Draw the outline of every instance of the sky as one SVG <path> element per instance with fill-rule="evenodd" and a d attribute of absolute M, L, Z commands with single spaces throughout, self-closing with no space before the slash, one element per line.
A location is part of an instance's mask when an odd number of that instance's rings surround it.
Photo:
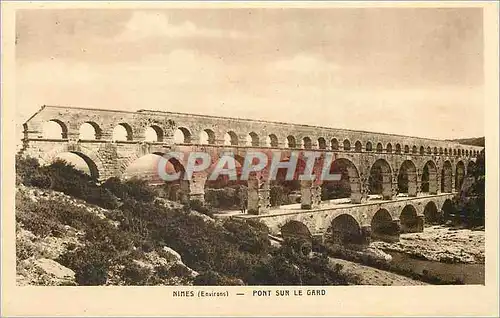
<path fill-rule="evenodd" d="M 484 136 L 483 123 L 483 39 L 482 12 L 480 8 L 408 8 L 236 9 L 117 10 L 80 9 L 48 10 L 20 10 L 16 17 L 16 92 L 18 137 L 23 122 L 44 104 L 126 110 L 146 109 L 270 120 L 443 139 Z"/>

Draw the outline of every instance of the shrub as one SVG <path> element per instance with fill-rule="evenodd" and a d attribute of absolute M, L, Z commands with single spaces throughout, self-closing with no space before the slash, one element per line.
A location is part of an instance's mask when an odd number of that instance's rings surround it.
<path fill-rule="evenodd" d="M 111 192 L 118 197 L 122 199 L 132 199 L 140 201 L 150 202 L 154 200 L 157 194 L 148 184 L 146 180 L 142 180 L 137 178 L 132 178 L 124 182 L 122 182 L 119 178 L 113 177 L 107 180 L 103 183 L 102 187 L 106 188 Z"/>
<path fill-rule="evenodd" d="M 131 261 L 126 264 L 124 269 L 121 272 L 121 276 L 127 285 L 149 285 L 149 282 L 153 274 L 153 269 L 147 266 L 140 266 L 137 262 Z"/>
<path fill-rule="evenodd" d="M 19 155 L 16 155 L 16 184 L 23 184 L 27 186 L 32 186 L 42 188 L 49 188 L 51 185 L 51 181 L 49 177 L 46 173 L 41 170 L 38 160 L 30 157 L 23 157 Z"/>
<path fill-rule="evenodd" d="M 268 237 L 269 230 L 264 224 L 257 222 L 247 222 L 235 219 L 228 219 L 223 224 L 224 228 L 229 231 L 228 240 L 239 246 L 239 250 L 255 254 L 266 254 L 269 252 L 270 244 Z"/>
<path fill-rule="evenodd" d="M 92 286 L 99 285 L 104 285 L 107 281 L 109 268 L 112 263 L 112 259 L 117 256 L 107 248 L 104 243 L 94 243 L 88 245 L 83 248 L 63 254 L 57 260 L 59 263 L 75 271 L 75 278 L 78 285 Z"/>
<path fill-rule="evenodd" d="M 225 187 L 223 188 L 219 188 L 215 189 L 211 188 L 207 188 L 205 191 L 205 201 L 211 206 L 215 208 L 227 209 L 234 208 L 238 207 L 239 203 L 238 191 L 232 187 Z"/>
<path fill-rule="evenodd" d="M 190 202 L 189 206 L 191 210 L 194 210 L 200 213 L 204 214 L 208 216 L 213 217 L 214 213 L 210 206 L 199 200 L 190 200 Z"/>
<path fill-rule="evenodd" d="M 209 270 L 209 271 L 202 273 L 195 278 L 193 282 L 193 285 L 202 286 L 221 286 L 234 285 L 234 279 L 232 279 L 223 275 L 222 275 L 217 272 Z"/>

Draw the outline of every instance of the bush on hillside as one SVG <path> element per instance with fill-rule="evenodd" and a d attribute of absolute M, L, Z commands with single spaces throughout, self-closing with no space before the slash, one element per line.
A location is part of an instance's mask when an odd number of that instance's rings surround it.
<path fill-rule="evenodd" d="M 178 252 L 186 265 L 200 273 L 197 284 L 236 284 L 238 278 L 249 284 L 279 284 L 283 285 L 308 284 L 324 285 L 333 284 L 345 284 L 348 278 L 328 267 L 327 259 L 323 257 L 310 258 L 295 252 L 288 246 L 277 249 L 270 246 L 267 227 L 261 223 L 227 220 L 223 223 L 209 222 L 189 212 L 191 208 L 206 214 L 211 213 L 210 209 L 195 200 L 184 210 L 170 209 L 152 200 L 155 194 L 145 183 L 136 181 L 124 182 L 114 179 L 100 186 L 88 176 L 61 161 L 47 167 L 40 167 L 32 160 L 20 165 L 19 180 L 33 186 L 27 175 L 39 173 L 50 178 L 52 188 L 95 204 L 118 207 L 105 213 L 107 217 L 120 223 L 116 226 L 83 208 L 62 200 L 44 199 L 37 202 L 21 197 L 17 198 L 16 220 L 27 229 L 40 236 L 59 236 L 64 234 L 66 224 L 85 233 L 82 239 L 83 246 L 67 251 L 56 260 L 60 263 L 74 270 L 79 285 L 105 285 L 115 265 L 126 265 L 141 257 L 142 249 L 149 251 L 160 251 L 163 246 L 168 246 Z M 154 283 L 147 270 L 137 264 L 122 273 L 127 284 L 150 284 Z M 121 206 L 116 204 L 116 197 L 121 198 Z M 161 272 L 168 277 L 169 273 Z"/>
<path fill-rule="evenodd" d="M 32 186 L 46 189 L 51 186 L 51 181 L 48 175 L 43 171 L 42 171 L 38 160 L 30 157 L 23 157 L 17 154 L 16 159 L 16 185 L 22 184 L 28 186 Z"/>
<path fill-rule="evenodd" d="M 40 166 L 37 160 L 32 158 L 25 158 L 18 156 L 16 162 L 16 170 L 17 182 L 29 186 L 58 191 L 74 197 L 82 199 L 90 203 L 98 205 L 104 208 L 112 209 L 117 207 L 118 204 L 115 196 L 108 190 L 97 185 L 96 180 L 63 160 L 58 160 L 47 166 Z"/>
<path fill-rule="evenodd" d="M 268 238 L 269 230 L 263 223 L 248 221 L 250 222 L 234 219 L 228 219 L 223 223 L 223 227 L 229 232 L 227 237 L 228 241 L 239 245 L 239 251 L 248 252 L 254 254 L 261 254 L 265 255 L 269 252 L 270 246 L 270 242 Z"/>
<path fill-rule="evenodd" d="M 133 199 L 138 201 L 142 201 L 149 202 L 153 201 L 157 195 L 155 191 L 149 186 L 146 180 L 136 178 L 132 178 L 124 182 L 122 182 L 119 178 L 113 177 L 105 181 L 101 186 L 111 191 L 115 195 L 121 199 Z"/>

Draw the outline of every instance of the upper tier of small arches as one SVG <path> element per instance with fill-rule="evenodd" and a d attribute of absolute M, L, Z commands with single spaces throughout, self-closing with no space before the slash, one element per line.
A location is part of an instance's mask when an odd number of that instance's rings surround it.
<path fill-rule="evenodd" d="M 475 157 L 481 152 L 476 149 L 469 149 L 446 147 L 440 147 L 418 144 L 407 144 L 398 142 L 390 143 L 373 142 L 370 140 L 352 140 L 348 138 L 344 139 L 330 136 L 302 136 L 289 135 L 281 139 L 276 134 L 272 133 L 263 136 L 254 131 L 246 133 L 236 132 L 232 130 L 225 132 L 223 136 L 219 136 L 215 131 L 209 128 L 199 129 L 197 134 L 187 127 L 176 127 L 167 142 L 185 145 L 189 144 L 198 145 L 207 145 L 280 148 L 313 150 L 312 149 L 339 151 L 424 155 L 465 156 Z M 129 123 L 118 123 L 108 135 L 96 122 L 88 121 L 80 125 L 78 139 L 83 141 L 94 140 L 111 140 L 115 142 L 155 142 L 162 143 L 167 141 L 168 132 L 158 125 L 152 124 L 144 126 L 139 136 L 134 136 L 134 130 Z M 68 128 L 61 120 L 48 120 L 43 127 L 43 139 L 68 139 Z"/>

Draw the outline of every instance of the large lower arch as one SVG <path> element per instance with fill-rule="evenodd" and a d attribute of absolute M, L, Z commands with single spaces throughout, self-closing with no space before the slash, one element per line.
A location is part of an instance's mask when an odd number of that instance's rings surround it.
<path fill-rule="evenodd" d="M 399 232 L 400 230 L 398 224 L 392 220 L 391 214 L 385 209 L 379 209 L 372 218 L 371 223 L 371 236 L 374 240 L 391 241 L 397 240 L 399 237 Z"/>
<path fill-rule="evenodd" d="M 421 191 L 425 193 L 436 194 L 438 189 L 437 182 L 437 169 L 435 163 L 430 160 L 425 163 L 425 164 L 422 170 L 422 180 Z"/>
<path fill-rule="evenodd" d="M 350 198 L 352 203 L 361 203 L 361 185 L 358 170 L 354 164 L 354 163 L 347 159 L 343 158 L 338 158 L 332 162 L 329 173 L 332 175 L 340 175 L 340 180 L 324 180 L 322 186 L 322 199 L 324 200 L 342 198 Z"/>
<path fill-rule="evenodd" d="M 442 221 L 442 215 L 440 214 L 436 205 L 433 201 L 429 201 L 424 208 L 424 219 L 426 224 L 440 224 Z"/>
<path fill-rule="evenodd" d="M 408 233 L 421 232 L 423 229 L 423 224 L 422 224 L 415 208 L 413 205 L 406 205 L 403 209 L 400 215 L 401 232 L 404 233 Z"/>
<path fill-rule="evenodd" d="M 357 222 L 355 218 L 350 215 L 346 214 L 341 214 L 333 219 L 331 226 L 331 238 L 333 243 L 342 245 L 347 244 L 360 244 L 364 243 L 364 240 L 359 223 Z"/>
<path fill-rule="evenodd" d="M 465 166 L 463 162 L 461 161 L 460 161 L 456 164 L 455 183 L 455 189 L 456 191 L 460 191 L 461 190 L 465 175 Z"/>
<path fill-rule="evenodd" d="M 392 172 L 391 168 L 389 164 L 386 160 L 382 159 L 377 159 L 370 169 L 369 188 L 370 194 L 381 194 L 384 199 L 392 199 Z"/>
<path fill-rule="evenodd" d="M 63 152 L 52 158 L 50 163 L 53 163 L 58 160 L 62 160 L 71 165 L 76 169 L 84 172 L 88 174 L 91 178 L 95 180 L 99 180 L 100 174 L 99 169 L 94 161 L 82 152 L 74 151 L 69 151 L 67 152 Z"/>
<path fill-rule="evenodd" d="M 410 160 L 405 160 L 401 165 L 398 175 L 398 193 L 405 193 L 411 196 L 417 196 L 417 186 L 418 184 L 416 168 L 415 164 Z"/>
<path fill-rule="evenodd" d="M 451 161 L 445 161 L 441 172 L 441 192 L 446 193 L 451 193 L 452 191 L 452 166 L 450 162 Z"/>
<path fill-rule="evenodd" d="M 79 146 L 69 146 L 66 144 L 52 150 L 52 151 L 46 153 L 40 158 L 41 164 L 49 164 L 53 162 L 60 156 L 66 153 L 70 153 L 79 157 L 83 160 L 88 167 L 88 171 L 86 171 L 92 178 L 96 180 L 100 180 L 107 175 L 106 171 L 100 158 L 96 153 L 89 149 Z"/>
<path fill-rule="evenodd" d="M 138 157 L 132 158 L 127 164 L 122 167 L 123 171 L 121 175 L 124 180 L 135 178 L 145 180 L 151 185 L 159 189 L 163 196 L 173 201 L 177 201 L 185 204 L 191 191 L 189 181 L 184 179 L 185 170 L 184 166 L 175 158 L 164 159 L 162 153 L 151 153 Z"/>

